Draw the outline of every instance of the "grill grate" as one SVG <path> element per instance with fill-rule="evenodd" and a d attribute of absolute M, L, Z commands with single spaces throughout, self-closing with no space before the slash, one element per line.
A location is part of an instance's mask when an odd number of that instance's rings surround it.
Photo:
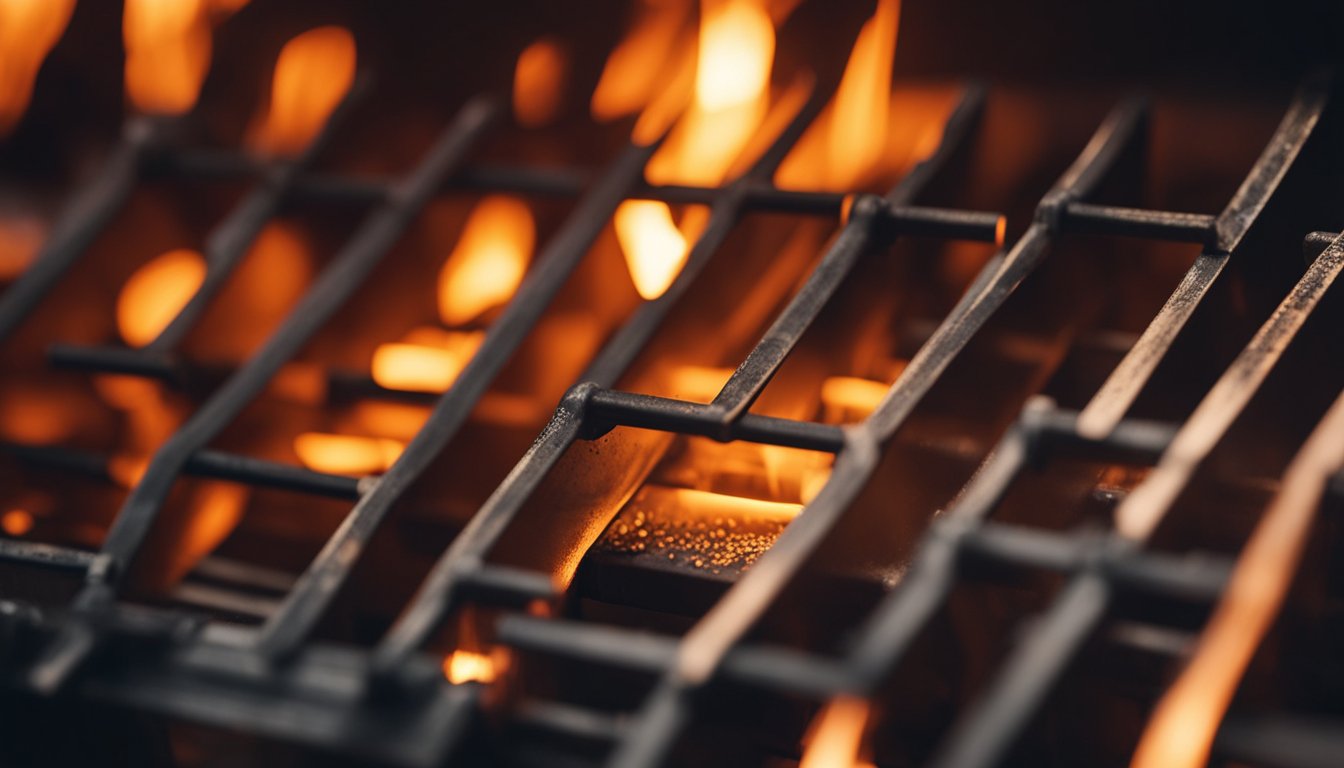
<path fill-rule="evenodd" d="M 423 647 L 454 611 L 470 603 L 516 608 L 560 598 L 548 575 L 487 562 L 487 555 L 570 446 L 623 427 L 822 451 L 839 457 L 825 489 L 683 639 L 511 612 L 499 620 L 498 639 L 505 646 L 656 675 L 658 683 L 630 717 L 617 718 L 556 701 L 524 701 L 511 715 L 519 723 L 609 745 L 613 765 L 666 763 L 709 687 L 723 680 L 822 702 L 840 695 L 876 695 L 971 565 L 991 564 L 1061 573 L 1067 582 L 935 753 L 939 766 L 989 766 L 1002 760 L 1121 593 L 1164 595 L 1211 603 L 1221 594 L 1233 561 L 1168 555 L 1143 546 L 1147 536 L 1046 531 L 988 519 L 1015 479 L 1066 451 L 1156 465 L 1147 491 L 1126 501 L 1140 518 L 1158 520 L 1250 401 L 1344 266 L 1344 241 L 1333 239 L 1185 425 L 1125 418 L 1169 349 L 1284 181 L 1326 109 L 1327 82 L 1317 77 L 1301 87 L 1265 152 L 1220 215 L 1120 208 L 1091 201 L 1143 136 L 1148 108 L 1140 101 L 1119 104 L 1040 204 L 1026 234 L 987 263 L 867 420 L 850 428 L 748 412 L 861 258 L 905 236 L 996 242 L 1002 226 L 999 214 L 921 206 L 926 191 L 967 148 L 983 111 L 986 89 L 969 86 L 948 120 L 938 149 L 883 197 L 781 190 L 769 182 L 779 164 L 828 101 L 833 89 L 819 86 L 783 133 L 743 176 L 723 188 L 649 185 L 642 176 L 659 143 L 626 146 L 600 174 L 520 168 L 465 168 L 464 160 L 502 114 L 498 101 L 484 97 L 468 102 L 416 168 L 400 180 L 381 182 L 313 174 L 325 137 L 292 163 L 271 167 L 237 156 L 169 147 L 160 124 L 135 118 L 99 179 L 74 201 L 32 269 L 0 298 L 0 339 L 12 333 L 79 258 L 147 175 L 214 180 L 254 179 L 253 189 L 207 240 L 208 275 L 196 295 L 156 340 L 144 349 L 57 347 L 52 363 L 81 371 L 130 374 L 172 382 L 190 374 L 177 349 L 266 223 L 292 198 L 371 211 L 262 350 L 234 372 L 160 449 L 97 553 L 0 539 L 3 560 L 82 575 L 83 585 L 67 616 L 10 609 L 0 620 L 40 641 L 41 657 L 26 672 L 28 685 L 47 693 L 73 686 L 92 697 L 405 764 L 436 764 L 465 741 L 482 710 L 481 688 L 449 685 Z M 883 448 L 960 353 L 1059 239 L 1083 235 L 1124 236 L 1205 246 L 1179 286 L 1093 399 L 1078 412 L 1033 400 L 956 503 L 933 524 L 898 588 L 886 596 L 839 657 L 751 642 L 750 632 L 804 567 L 876 470 Z M 433 403 L 432 416 L 385 476 L 356 480 L 206 448 L 359 287 L 433 196 L 445 189 L 517 192 L 579 199 L 454 385 Z M 622 200 L 709 204 L 711 216 L 678 278 L 661 298 L 643 304 L 606 344 L 519 464 L 442 556 L 396 624 L 369 654 L 312 641 L 313 632 L 391 508 L 431 465 L 587 253 Z M 142 548 L 174 483 L 184 474 L 355 501 L 341 526 L 253 637 L 202 623 L 185 613 L 130 605 L 117 598 L 123 576 Z M 845 209 L 844 227 L 790 302 L 708 405 L 620 390 L 614 385 L 748 211 L 834 216 Z M 1287 754 L 1307 723 L 1228 721 L 1217 745 L 1228 757 Z M 109 458 L 69 450 L 8 445 L 4 449 L 26 461 L 107 478 Z M 1339 755 L 1338 736 L 1311 729 L 1323 755 Z M 95 654 L 126 640 L 145 642 L 138 654 Z M 326 137 L 358 102 L 358 87 L 322 135 Z"/>

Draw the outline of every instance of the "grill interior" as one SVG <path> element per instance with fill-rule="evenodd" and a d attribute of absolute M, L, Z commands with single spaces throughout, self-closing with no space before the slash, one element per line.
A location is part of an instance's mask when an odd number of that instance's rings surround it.
<path fill-rule="evenodd" d="M 1341 136 L 1330 34 L 1338 9 L 1303 2 L 1249 24 L 1216 4 L 1103 8 L 1039 0 L 1008 10 L 963 3 L 594 3 L 590 11 L 526 2 L 460 7 L 259 1 L 203 11 L 211 70 L 190 110 L 167 116 L 124 94 L 121 4 L 79 2 L 43 64 L 26 111 L 0 141 L 0 661 L 5 765 L 143 764 L 610 765 L 1132 765 L 1327 766 L 1341 761 L 1339 506 L 1344 443 L 1337 276 L 1344 264 Z M 659 105 L 723 8 L 764 18 L 775 45 L 750 130 L 715 122 L 694 146 L 695 107 Z M 287 44 L 320 30 L 300 92 L 313 100 L 345 71 L 350 84 L 292 148 L 274 123 Z M 664 55 L 614 69 L 629 81 L 653 66 L 644 102 L 611 119 L 594 114 L 616 50 L 659 51 L 640 25 L 674 18 Z M 855 60 L 895 8 L 894 76 L 877 106 L 852 107 Z M 634 233 L 664 215 L 685 262 L 652 290 L 638 271 Z M 880 125 L 869 146 L 848 115 Z"/>

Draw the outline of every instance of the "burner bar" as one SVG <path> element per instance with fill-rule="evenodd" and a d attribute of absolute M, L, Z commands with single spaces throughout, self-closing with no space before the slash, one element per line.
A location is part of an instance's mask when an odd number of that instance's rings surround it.
<path fill-rule="evenodd" d="M 1212 215 L 1149 210 L 1075 202 L 1064 207 L 1063 231 L 1074 234 L 1134 237 L 1177 242 L 1208 243 L 1215 235 L 1216 217 Z"/>

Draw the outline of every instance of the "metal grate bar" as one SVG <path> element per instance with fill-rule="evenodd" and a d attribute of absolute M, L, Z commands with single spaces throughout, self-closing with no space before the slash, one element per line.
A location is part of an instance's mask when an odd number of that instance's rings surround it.
<path fill-rule="evenodd" d="M 493 101 L 478 99 L 466 105 L 420 164 L 410 174 L 386 204 L 368 217 L 355 235 L 335 257 L 281 326 L 244 368 L 240 369 L 162 446 L 116 518 L 104 542 L 100 556 L 103 566 L 90 571 L 88 583 L 75 602 L 77 613 L 107 609 L 115 593 L 119 578 L 147 535 L 166 496 L 191 455 L 205 447 L 265 386 L 272 376 L 345 301 L 394 244 L 416 213 L 426 204 L 439 181 L 459 163 L 500 110 Z M 31 681 L 40 689 L 51 690 L 60 685 L 97 641 L 91 624 L 73 620 L 46 650 L 41 661 L 32 670 Z"/>

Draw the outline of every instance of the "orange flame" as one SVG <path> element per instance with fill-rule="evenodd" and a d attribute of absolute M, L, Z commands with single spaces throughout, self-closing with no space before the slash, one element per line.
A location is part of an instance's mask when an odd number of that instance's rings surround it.
<path fill-rule="evenodd" d="M 842 696 L 831 700 L 816 717 L 799 768 L 851 768 L 861 764 L 859 755 L 865 730 L 870 713 L 870 706 L 864 699 Z"/>
<path fill-rule="evenodd" d="M 418 340 L 382 344 L 374 352 L 371 369 L 372 377 L 380 386 L 390 389 L 436 393 L 446 391 L 452 384 L 484 340 L 484 332 L 443 331 L 438 329 L 420 328 L 410 336 Z"/>
<path fill-rule="evenodd" d="M 260 151 L 280 155 L 291 155 L 302 151 L 320 131 L 332 112 L 346 95 L 353 82 L 356 66 L 356 48 L 353 36 L 340 26 L 324 26 L 300 34 L 285 44 L 276 63 L 268 113 L 252 144 Z"/>
<path fill-rule="evenodd" d="M 900 13 L 900 0 L 879 0 L 876 11 L 860 31 L 833 100 L 779 170 L 776 181 L 783 187 L 850 191 L 877 170 L 886 152 L 891 95 L 891 77 Z M 927 153 L 932 147 L 920 146 Z"/>
<path fill-rule="evenodd" d="M 543 125 L 554 119 L 560 106 L 568 63 L 567 55 L 558 43 L 549 39 L 542 39 L 533 43 L 522 52 L 517 62 L 513 87 L 513 105 L 515 118 L 524 126 L 533 127 Z"/>
<path fill-rule="evenodd" d="M 205 259 L 198 252 L 186 249 L 178 249 L 166 253 L 140 267 L 129 277 L 117 300 L 117 323 L 120 334 L 126 343 L 135 347 L 142 347 L 152 342 L 196 292 L 206 275 Z"/>
<path fill-rule="evenodd" d="M 74 0 L 0 0 L 0 135 L 7 133 L 19 120 L 28 106 L 37 74 L 43 61 L 65 30 L 74 8 Z"/>
<path fill-rule="evenodd" d="M 694 97 L 688 110 L 645 169 L 649 181 L 658 184 L 689 184 L 711 186 L 722 182 L 764 119 L 769 105 L 769 85 L 775 45 L 774 26 L 764 5 L 754 0 L 704 0 L 694 75 Z M 647 301 L 661 296 L 685 264 L 689 241 L 697 234 L 685 220 L 679 229 L 667 204 L 650 201 L 627 201 L 618 208 L 614 223 L 636 289 Z M 655 114 L 660 121 L 674 112 L 666 103 L 654 102 L 640 119 L 643 125 Z M 704 223 L 698 216 L 689 218 L 696 229 Z M 637 126 L 637 134 L 649 133 L 647 125 Z M 679 90 L 676 83 L 666 92 L 673 95 Z"/>
<path fill-rule="evenodd" d="M 399 441 L 386 438 L 372 438 L 360 436 L 310 432 L 298 435 L 294 441 L 294 451 L 305 466 L 312 470 L 337 474 L 362 475 L 383 472 L 390 468 L 404 449 L 405 445 Z"/>
<path fill-rule="evenodd" d="M 647 106 L 653 97 L 660 80 L 664 78 L 670 62 L 675 61 L 676 44 L 689 15 L 690 3 L 645 0 L 632 30 L 613 51 L 608 58 L 591 100 L 591 112 L 594 118 L 605 121 L 633 114 Z"/>
<path fill-rule="evenodd" d="M 438 298 L 440 317 L 446 325 L 459 325 L 473 320 L 486 311 L 507 301 L 521 283 L 534 246 L 535 228 L 531 210 L 522 200 L 506 196 L 494 195 L 482 199 L 468 217 L 462 235 L 440 272 Z"/>
<path fill-rule="evenodd" d="M 211 34 L 207 14 L 210 8 L 203 0 L 126 0 L 123 21 L 123 38 L 126 51 L 125 77 L 128 96 L 138 109 L 151 114 L 182 114 L 195 104 L 210 64 Z"/>
<path fill-rule="evenodd" d="M 822 381 L 821 398 L 828 421 L 832 423 L 864 419 L 873 412 L 890 390 L 888 384 L 863 378 L 844 376 L 833 376 Z"/>
<path fill-rule="evenodd" d="M 453 684 L 460 684 L 468 682 L 475 682 L 487 684 L 495 680 L 498 672 L 494 659 L 485 654 L 461 650 L 455 650 L 445 658 L 442 666 L 445 677 Z"/>

